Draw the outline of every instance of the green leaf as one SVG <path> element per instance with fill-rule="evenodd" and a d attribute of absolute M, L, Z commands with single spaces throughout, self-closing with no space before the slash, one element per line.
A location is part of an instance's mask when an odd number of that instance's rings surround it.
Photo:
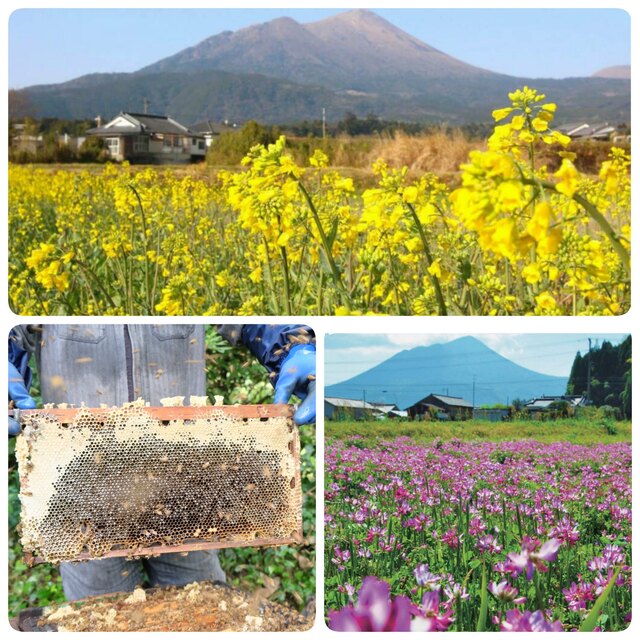
<path fill-rule="evenodd" d="M 621 568 L 620 565 L 615 571 L 611 579 L 602 593 L 598 598 L 588 615 L 581 625 L 579 629 L 580 632 L 592 632 L 598 624 L 600 613 L 609 597 L 613 589 L 616 580 L 620 572 Z"/>
<path fill-rule="evenodd" d="M 483 563 L 482 577 L 481 596 L 480 612 L 476 629 L 476 631 L 481 632 L 485 631 L 486 625 L 488 606 L 487 572 L 485 563 Z"/>

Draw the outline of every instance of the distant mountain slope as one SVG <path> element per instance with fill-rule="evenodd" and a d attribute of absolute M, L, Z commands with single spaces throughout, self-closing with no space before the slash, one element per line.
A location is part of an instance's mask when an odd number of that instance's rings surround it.
<path fill-rule="evenodd" d="M 631 76 L 631 65 L 618 65 L 604 68 L 592 74 L 592 77 L 608 78 L 623 79 L 630 80 Z"/>
<path fill-rule="evenodd" d="M 371 11 L 355 10 L 341 13 L 321 21 L 302 25 L 290 18 L 282 18 L 231 32 L 225 32 L 207 39 L 195 46 L 141 69 L 140 73 L 167 71 L 192 72 L 205 69 L 216 69 L 239 73 L 257 73 L 290 80 L 302 84 L 321 84 L 333 89 L 369 92 L 384 91 L 420 92 L 420 82 L 434 78 L 486 77 L 498 75 L 467 64 L 431 47 L 396 27 Z"/>
<path fill-rule="evenodd" d="M 473 399 L 475 377 L 475 406 L 503 403 L 517 398 L 528 399 L 537 395 L 552 395 L 566 393 L 567 378 L 544 375 L 516 364 L 500 355 L 475 338 L 463 337 L 448 343 L 415 348 L 403 351 L 367 371 L 348 380 L 325 388 L 325 396 L 358 399 L 365 397 L 367 401 L 395 403 L 403 410 L 432 393 L 461 397 L 471 403 Z"/>
<path fill-rule="evenodd" d="M 188 125 L 202 119 L 245 121 L 252 118 L 265 123 L 283 123 L 320 118 L 324 108 L 329 122 L 339 121 L 348 110 L 360 116 L 373 113 L 383 118 L 422 122 L 444 122 L 455 125 L 471 122 L 491 122 L 491 110 L 507 105 L 507 93 L 526 84 L 546 93 L 559 106 L 557 123 L 579 120 L 609 121 L 613 123 L 630 122 L 630 80 L 599 77 L 556 80 L 517 78 L 491 72 L 469 65 L 425 44 L 368 10 L 347 11 L 320 21 L 303 25 L 287 17 L 231 32 L 223 32 L 134 73 L 92 74 L 61 84 L 33 86 L 16 92 L 17 103 L 26 105 L 18 116 L 73 118 L 113 117 L 121 111 L 141 111 L 144 98 L 149 99 L 151 112 L 171 116 Z"/>
<path fill-rule="evenodd" d="M 349 110 L 362 117 L 372 112 L 383 118 L 422 122 L 444 122 L 455 125 L 471 122 L 490 122 L 492 109 L 508 104 L 506 93 L 527 83 L 547 93 L 549 99 L 558 103 L 557 123 L 579 120 L 603 120 L 615 123 L 630 121 L 629 82 L 620 80 L 580 78 L 565 80 L 527 80 L 500 76 L 491 80 L 467 79 L 433 80 L 420 86 L 422 92 L 411 96 L 399 96 L 393 93 L 357 95 L 334 91 L 321 86 L 305 86 L 288 81 L 256 74 L 237 74 L 221 71 L 202 71 L 194 73 L 167 72 L 148 74 L 91 74 L 62 84 L 34 86 L 18 91 L 26 107 L 22 116 L 70 118 L 82 119 L 96 117 L 111 118 L 121 111 L 141 111 L 145 97 L 149 100 L 151 112 L 171 116 L 188 125 L 202 119 L 243 121 L 254 119 L 266 123 L 282 123 L 320 118 L 324 107 L 329 122 L 339 121 Z"/>

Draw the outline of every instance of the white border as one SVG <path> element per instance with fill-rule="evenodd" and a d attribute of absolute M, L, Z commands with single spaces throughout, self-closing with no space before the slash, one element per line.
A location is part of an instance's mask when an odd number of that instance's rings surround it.
<path fill-rule="evenodd" d="M 334 317 L 235 317 L 199 318 L 205 322 L 265 322 L 274 323 L 299 322 L 309 324 L 317 333 L 318 362 L 322 363 L 324 355 L 324 334 L 329 333 L 469 333 L 471 328 L 474 333 L 632 333 L 632 328 L 638 325 L 637 301 L 638 277 L 637 260 L 632 261 L 632 308 L 626 315 L 612 318 L 596 317 L 573 318 L 491 317 L 370 317 L 364 318 Z M 10 0 L 1 4 L 2 24 L 2 54 L 5 72 L 4 89 L 8 89 L 7 68 L 8 23 L 11 12 L 21 8 L 199 8 L 203 9 L 224 8 L 302 8 L 304 3 L 281 0 L 275 3 L 249 2 L 187 1 L 183 3 L 139 0 L 133 4 L 128 0 L 115 0 L 92 3 L 67 0 L 62 2 L 26 1 Z M 253 637 L 321 638 L 331 634 L 338 638 L 353 638 L 355 634 L 335 634 L 326 630 L 323 621 L 323 582 L 321 577 L 323 564 L 323 446 L 323 403 L 318 399 L 317 450 L 317 570 L 318 576 L 317 609 L 318 613 L 315 626 L 309 632 L 284 634 L 266 632 Z M 609 6 L 602 2 L 565 0 L 559 3 L 552 0 L 529 0 L 516 8 L 565 8 L 570 9 L 603 8 L 627 10 L 631 17 L 632 109 L 632 125 L 637 122 L 639 89 L 635 77 L 637 51 L 640 40 L 640 8 L 630 0 L 621 0 Z M 489 2 L 452 1 L 391 3 L 372 0 L 365 2 L 354 0 L 348 3 L 340 2 L 314 3 L 315 7 L 330 8 L 387 8 L 392 4 L 396 8 L 495 8 L 516 9 L 514 1 L 496 0 Z M 2 316 L 2 326 L 5 336 L 16 323 L 42 322 L 44 318 L 17 316 L 8 309 L 7 261 L 3 261 L 0 295 L 5 312 Z M 139 322 L 144 323 L 158 322 L 158 318 L 135 317 L 101 318 L 105 323 Z M 6 212 L 7 140 L 3 135 L 2 167 L 4 172 L 3 204 Z M 640 416 L 640 395 L 638 391 L 638 372 L 634 371 L 635 382 L 633 407 L 636 416 Z M 632 203 L 637 202 L 638 168 L 634 162 L 632 166 Z M 52 322 L 92 322 L 96 318 L 77 318 L 49 317 Z M 0 255 L 8 256 L 7 235 L 0 233 Z M 637 215 L 633 215 L 632 246 L 638 247 Z M 162 323 L 176 323 L 195 320 L 190 318 L 161 318 Z M 318 389 L 324 388 L 323 366 L 318 366 Z M 623 634 L 628 636 L 636 631 L 640 624 L 635 620 Z M 1 544 L 4 558 L 7 550 L 6 533 L 3 527 Z M 2 112 L 2 131 L 7 132 L 7 107 Z M 634 448 L 634 480 L 638 477 L 638 455 Z M 2 581 L 0 603 L 6 603 L 6 582 Z M 249 637 L 248 633 L 223 634 L 237 638 Z M 634 141 L 632 145 L 632 158 L 636 157 L 638 144 Z M 6 492 L 2 491 L 2 503 L 6 514 Z M 456 637 L 474 637 L 474 633 L 458 633 Z M 638 496 L 634 496 L 634 510 L 638 508 Z M 7 630 L 11 633 L 7 620 L 3 618 Z M 634 609 L 638 598 L 637 594 L 633 599 Z M 175 633 L 178 638 L 187 635 Z M 372 634 L 382 637 L 386 634 Z"/>

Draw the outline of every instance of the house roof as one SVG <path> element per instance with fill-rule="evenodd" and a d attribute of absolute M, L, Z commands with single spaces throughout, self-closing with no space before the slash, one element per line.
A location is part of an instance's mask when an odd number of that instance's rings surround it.
<path fill-rule="evenodd" d="M 473 408 L 472 404 L 466 400 L 460 397 L 455 397 L 437 394 L 430 394 L 428 397 L 438 398 L 438 400 L 451 406 L 463 407 L 468 408 Z"/>
<path fill-rule="evenodd" d="M 237 127 L 222 123 L 215 123 L 210 120 L 207 120 L 191 125 L 190 129 L 195 132 L 205 135 L 218 135 L 224 132 L 237 130 Z"/>
<path fill-rule="evenodd" d="M 182 125 L 168 116 L 164 116 L 126 112 L 122 112 L 104 126 L 88 129 L 87 134 L 94 135 L 106 135 L 119 133 L 126 134 L 135 135 L 143 133 L 152 134 L 165 134 L 197 136 L 197 133 Z M 124 119 L 128 124 L 119 124 Z"/>
<path fill-rule="evenodd" d="M 533 399 L 526 403 L 525 403 L 524 407 L 528 409 L 545 409 L 555 402 L 567 402 L 574 406 L 579 406 L 583 404 L 584 398 L 581 396 L 541 396 L 543 397 Z"/>
<path fill-rule="evenodd" d="M 355 408 L 365 409 L 372 410 L 379 410 L 379 408 L 374 406 L 367 402 L 362 400 L 349 399 L 341 398 L 337 398 L 325 397 L 325 402 L 326 402 L 336 407 Z"/>
<path fill-rule="evenodd" d="M 601 123 L 591 124 L 584 122 L 574 122 L 572 123 L 568 123 L 559 127 L 559 131 L 571 137 L 578 138 L 590 138 L 607 137 L 612 133 L 616 131 L 616 128 L 606 123 Z"/>

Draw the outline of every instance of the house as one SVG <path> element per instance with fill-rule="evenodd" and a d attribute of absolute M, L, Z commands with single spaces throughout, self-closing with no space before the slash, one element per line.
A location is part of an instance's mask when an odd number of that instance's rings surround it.
<path fill-rule="evenodd" d="M 363 400 L 325 397 L 324 402 L 324 416 L 328 420 L 352 419 L 356 420 L 371 419 L 380 414 L 377 408 L 371 404 Z"/>
<path fill-rule="evenodd" d="M 96 118 L 98 126 L 87 131 L 86 136 L 96 136 L 103 139 L 110 158 L 116 161 L 129 161 L 133 163 L 158 164 L 186 163 L 204 159 L 206 152 L 206 144 L 204 136 L 195 132 L 167 116 L 122 112 L 102 127 L 100 118 Z"/>
<path fill-rule="evenodd" d="M 407 418 L 409 413 L 405 410 L 400 410 L 396 404 L 391 404 L 375 402 L 369 403 L 379 412 L 376 416 L 376 418 L 381 419 L 387 419 Z"/>
<path fill-rule="evenodd" d="M 214 139 L 218 138 L 221 134 L 230 131 L 237 131 L 237 124 L 226 121 L 220 124 L 212 122 L 211 120 L 206 120 L 193 125 L 189 128 L 195 133 L 204 137 L 206 148 L 210 147 Z"/>
<path fill-rule="evenodd" d="M 605 123 L 591 124 L 584 122 L 569 123 L 559 127 L 558 130 L 573 139 L 582 139 L 609 140 L 617 131 L 615 127 Z"/>
<path fill-rule="evenodd" d="M 462 398 L 436 394 L 430 394 L 407 409 L 409 416 L 413 419 L 423 419 L 427 416 L 432 416 L 442 420 L 466 420 L 472 418 L 473 405 Z"/>
<path fill-rule="evenodd" d="M 11 146 L 16 150 L 34 154 L 40 150 L 44 149 L 45 144 L 43 135 L 38 133 L 30 132 L 26 124 L 21 123 L 13 124 L 13 136 L 11 139 Z"/>
<path fill-rule="evenodd" d="M 528 412 L 531 417 L 542 417 L 542 414 L 551 414 L 558 411 L 559 407 L 565 406 L 574 411 L 577 407 L 586 406 L 586 398 L 582 396 L 570 395 L 562 395 L 558 396 L 543 396 L 534 398 L 523 405 L 522 410 Z"/>

